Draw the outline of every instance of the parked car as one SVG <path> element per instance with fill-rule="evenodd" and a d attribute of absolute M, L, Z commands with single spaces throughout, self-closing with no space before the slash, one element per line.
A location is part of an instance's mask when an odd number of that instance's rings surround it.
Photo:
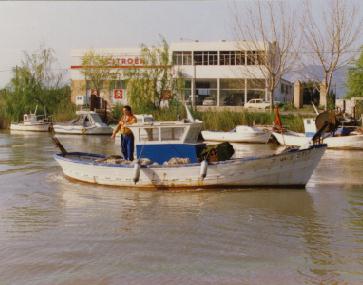
<path fill-rule="evenodd" d="M 215 106 L 216 104 L 215 100 L 211 97 L 207 97 L 203 100 L 202 105 L 205 106 Z"/>
<path fill-rule="evenodd" d="M 245 108 L 249 108 L 262 109 L 264 110 L 270 107 L 271 106 L 270 102 L 264 101 L 265 100 L 258 98 L 254 98 L 256 99 L 250 99 L 244 106 Z"/>

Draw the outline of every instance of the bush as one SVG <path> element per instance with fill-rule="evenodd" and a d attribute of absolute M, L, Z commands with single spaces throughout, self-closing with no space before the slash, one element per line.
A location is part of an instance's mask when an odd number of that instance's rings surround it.
<path fill-rule="evenodd" d="M 75 111 L 76 113 L 76 105 L 74 104 L 69 100 L 70 101 L 64 101 L 60 104 L 52 117 L 52 120 L 55 121 L 68 121 L 74 119 L 76 116 Z"/>
<path fill-rule="evenodd" d="M 118 121 L 121 117 L 122 113 L 122 109 L 123 105 L 119 103 L 117 103 L 112 109 L 111 116 L 112 114 L 112 118 L 111 121 Z"/>
<path fill-rule="evenodd" d="M 304 128 L 303 119 L 304 118 L 299 115 L 295 115 L 291 114 L 289 115 L 285 115 L 281 116 L 282 123 L 284 127 L 290 130 L 297 132 L 304 132 Z"/>

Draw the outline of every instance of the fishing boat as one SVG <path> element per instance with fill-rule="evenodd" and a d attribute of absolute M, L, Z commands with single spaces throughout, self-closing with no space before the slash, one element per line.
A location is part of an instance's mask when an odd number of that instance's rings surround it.
<path fill-rule="evenodd" d="M 261 128 L 248 126 L 244 125 L 239 125 L 233 130 L 228 132 L 216 131 L 202 131 L 202 136 L 204 140 L 209 141 L 227 142 L 246 143 L 267 143 L 271 136 L 271 132 L 267 130 Z"/>
<path fill-rule="evenodd" d="M 324 142 L 328 148 L 338 149 L 357 150 L 363 149 L 363 134 L 356 129 L 358 128 L 349 128 L 342 126 L 334 130 L 334 132 L 327 133 L 322 137 Z M 290 131 L 278 132 L 273 132 L 272 134 L 281 145 L 294 146 L 303 146 L 307 145 L 312 144 L 313 134 L 317 133 L 316 132 L 315 119 L 304 119 L 304 123 L 305 133 L 298 133 Z"/>
<path fill-rule="evenodd" d="M 106 124 L 105 124 L 97 113 L 93 111 L 78 111 L 75 113 L 79 116 L 74 120 L 69 122 L 63 123 L 58 123 L 53 125 L 54 132 L 58 134 L 63 134 L 86 135 L 111 135 L 113 130 Z"/>
<path fill-rule="evenodd" d="M 302 149 L 290 149 L 278 154 L 257 157 L 255 156 L 208 163 L 205 159 L 201 162 L 168 165 L 155 163 L 142 165 L 140 160 L 119 164 L 106 162 L 107 156 L 99 154 L 75 152 L 56 154 L 55 159 L 61 166 L 65 176 L 80 181 L 95 184 L 126 187 L 151 188 L 161 189 L 219 187 L 233 186 L 238 187 L 279 186 L 286 186 L 293 187 L 306 185 L 325 151 L 327 145 L 315 145 Z"/>
<path fill-rule="evenodd" d="M 51 122 L 49 118 L 45 115 L 36 115 L 37 111 L 37 105 L 34 113 L 24 114 L 23 117 L 23 122 L 17 123 L 11 123 L 10 128 L 10 130 L 15 131 L 23 131 L 42 132 L 48 132 L 51 128 Z"/>

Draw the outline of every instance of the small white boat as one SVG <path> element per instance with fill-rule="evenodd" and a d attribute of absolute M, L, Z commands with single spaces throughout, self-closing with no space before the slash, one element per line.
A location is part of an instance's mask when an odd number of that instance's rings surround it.
<path fill-rule="evenodd" d="M 363 134 L 351 134 L 347 136 L 332 136 L 324 138 L 323 141 L 329 148 L 335 149 L 358 150 L 363 150 Z M 289 131 L 283 134 L 279 133 L 273 132 L 273 135 L 276 139 L 280 145 L 295 146 L 303 146 L 307 145 L 312 144 L 312 137 L 307 137 L 301 133 L 296 133 Z"/>
<path fill-rule="evenodd" d="M 288 130 L 282 133 L 276 132 L 272 132 L 272 134 L 280 145 L 293 146 L 302 146 L 312 144 L 312 137 L 308 137 L 304 134 L 303 133 L 299 133 Z"/>
<path fill-rule="evenodd" d="M 258 157 L 249 157 L 217 162 L 209 162 L 193 163 L 169 166 L 152 164 L 142 165 L 136 161 L 125 164 L 106 163 L 102 161 L 106 156 L 97 154 L 77 153 L 56 154 L 55 158 L 62 168 L 65 176 L 81 181 L 96 184 L 129 187 L 154 188 L 158 189 L 165 188 L 188 188 L 195 187 L 200 188 L 207 187 L 244 186 L 248 187 L 265 186 L 302 186 L 306 185 L 325 151 L 327 145 L 315 145 L 304 149 L 294 149 L 277 154 Z"/>
<path fill-rule="evenodd" d="M 312 144 L 312 138 L 316 131 L 315 123 L 315 119 L 304 119 L 305 134 L 289 131 L 283 132 L 283 134 L 276 132 L 271 133 L 276 139 L 280 145 L 295 146 L 303 146 L 307 145 Z M 356 150 L 363 149 L 363 134 L 356 132 L 351 132 L 347 135 L 336 135 L 332 136 L 329 134 L 323 138 L 323 142 L 327 145 L 328 148 L 341 149 L 358 149 Z"/>
<path fill-rule="evenodd" d="M 51 123 L 49 119 L 48 119 L 46 115 L 36 115 L 37 107 L 36 108 L 34 113 L 24 114 L 23 118 L 23 122 L 17 123 L 11 123 L 10 128 L 10 130 L 19 131 L 23 131 L 42 132 L 46 132 L 50 131 L 51 127 Z"/>
<path fill-rule="evenodd" d="M 257 127 L 252 127 L 244 125 L 239 125 L 232 131 L 227 132 L 217 131 L 202 131 L 202 136 L 204 140 L 209 141 L 227 142 L 246 143 L 267 143 L 271 136 L 271 132 Z"/>
<path fill-rule="evenodd" d="M 70 122 L 64 123 L 58 123 L 53 125 L 54 132 L 60 134 L 65 134 L 86 135 L 111 135 L 113 130 L 106 124 L 105 124 L 97 113 L 92 111 L 77 111 L 78 118 Z"/>

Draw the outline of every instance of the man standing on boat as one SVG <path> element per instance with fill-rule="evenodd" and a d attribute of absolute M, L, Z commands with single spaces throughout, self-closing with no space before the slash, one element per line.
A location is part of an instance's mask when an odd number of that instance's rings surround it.
<path fill-rule="evenodd" d="M 114 139 L 119 130 L 121 133 L 121 151 L 124 157 L 124 159 L 128 160 L 133 161 L 134 147 L 134 136 L 131 130 L 126 126 L 132 124 L 133 124 L 137 122 L 137 118 L 133 115 L 132 110 L 130 106 L 127 105 L 123 107 L 122 112 L 123 110 L 123 115 L 120 120 L 118 124 L 114 130 L 112 135 L 111 138 Z"/>

